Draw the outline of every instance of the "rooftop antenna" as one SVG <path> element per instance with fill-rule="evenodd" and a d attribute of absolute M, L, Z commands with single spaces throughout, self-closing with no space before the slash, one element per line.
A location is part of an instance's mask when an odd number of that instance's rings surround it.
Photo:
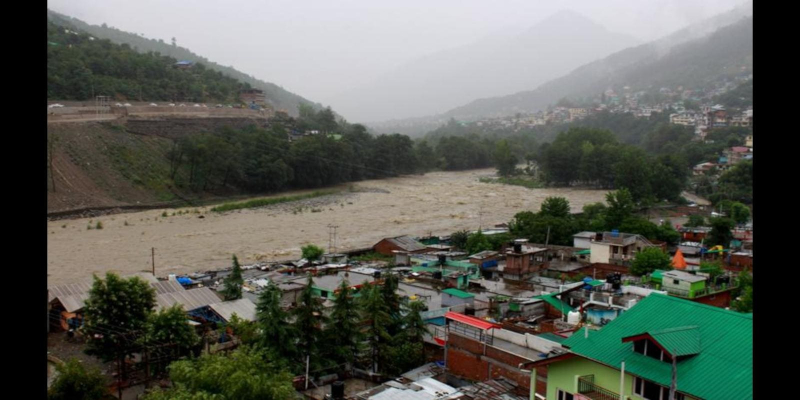
<path fill-rule="evenodd" d="M 335 254 L 336 246 L 336 231 L 339 226 L 330 224 L 326 226 L 329 228 L 329 253 L 333 254 L 334 252 Z"/>

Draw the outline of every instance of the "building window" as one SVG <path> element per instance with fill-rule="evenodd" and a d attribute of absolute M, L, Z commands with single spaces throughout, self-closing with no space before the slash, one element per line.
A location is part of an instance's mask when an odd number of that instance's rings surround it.
<path fill-rule="evenodd" d="M 677 279 L 674 279 L 673 282 L 674 285 L 679 285 L 680 283 L 681 282 Z"/>
<path fill-rule="evenodd" d="M 634 394 L 648 400 L 669 400 L 669 388 L 659 385 L 655 383 L 638 377 L 634 377 Z M 675 400 L 685 400 L 684 394 L 676 393 Z"/>
<path fill-rule="evenodd" d="M 653 358 L 671 363 L 672 359 L 669 355 L 662 351 L 660 347 L 646 339 L 642 339 L 634 342 L 634 351 L 647 356 Z"/>
<path fill-rule="evenodd" d="M 568 393 L 558 388 L 557 393 L 557 400 L 573 400 L 574 398 L 573 394 Z"/>

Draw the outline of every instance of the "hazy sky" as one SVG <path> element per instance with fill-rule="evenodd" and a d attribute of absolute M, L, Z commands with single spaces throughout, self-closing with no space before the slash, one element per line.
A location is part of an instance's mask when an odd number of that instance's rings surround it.
<path fill-rule="evenodd" d="M 466 44 L 491 34 L 521 30 L 562 9 L 574 10 L 617 32 L 628 34 L 644 42 L 666 35 L 691 23 L 731 9 L 744 0 L 501 0 L 497 1 L 475 0 L 284 0 L 48 0 L 48 7 L 91 24 L 104 24 L 168 42 L 174 36 L 180 45 L 223 65 L 229 65 L 263 80 L 272 82 L 312 100 L 325 103 L 337 93 L 345 91 L 414 58 L 433 52 Z"/>

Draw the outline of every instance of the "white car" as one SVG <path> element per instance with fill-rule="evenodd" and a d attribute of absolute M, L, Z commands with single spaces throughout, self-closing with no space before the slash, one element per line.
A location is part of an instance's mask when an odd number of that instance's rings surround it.
<path fill-rule="evenodd" d="M 194 107 L 200 107 L 200 105 L 198 104 L 194 104 L 193 108 Z"/>
<path fill-rule="evenodd" d="M 218 108 L 222 108 L 224 106 L 220 104 L 218 104 L 214 107 Z"/>
<path fill-rule="evenodd" d="M 175 107 L 175 104 L 173 103 L 169 103 L 168 106 L 173 107 Z"/>
<path fill-rule="evenodd" d="M 129 103 L 125 103 L 124 106 L 126 107 L 128 107 L 133 106 Z"/>
<path fill-rule="evenodd" d="M 59 108 L 64 107 L 64 106 L 58 103 L 54 103 L 56 104 L 49 105 L 48 108 Z"/>
<path fill-rule="evenodd" d="M 120 103 L 116 103 L 115 106 L 117 107 L 121 107 L 124 106 Z"/>
<path fill-rule="evenodd" d="M 202 107 L 207 108 L 207 105 L 206 104 L 202 104 Z"/>
<path fill-rule="evenodd" d="M 157 107 L 157 104 L 155 103 L 150 103 L 149 106 Z"/>

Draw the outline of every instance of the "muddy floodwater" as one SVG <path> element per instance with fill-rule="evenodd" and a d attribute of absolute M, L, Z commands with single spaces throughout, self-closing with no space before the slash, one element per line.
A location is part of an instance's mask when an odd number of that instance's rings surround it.
<path fill-rule="evenodd" d="M 48 222 L 48 284 L 66 283 L 110 271 L 124 274 L 151 270 L 151 248 L 155 248 L 156 275 L 161 276 L 213 269 L 230 265 L 231 254 L 236 254 L 243 264 L 259 261 L 283 260 L 299 256 L 301 245 L 312 243 L 328 248 L 328 225 L 337 225 L 337 246 L 339 250 L 369 247 L 384 237 L 404 235 L 445 235 L 461 229 L 475 229 L 509 221 L 516 212 L 527 210 L 537 211 L 542 201 L 549 196 L 567 197 L 574 212 L 580 210 L 584 204 L 603 201 L 606 191 L 570 189 L 528 189 L 523 187 L 478 182 L 480 177 L 494 175 L 493 169 L 458 172 L 438 172 L 417 176 L 356 182 L 350 192 L 344 184 L 342 194 L 261 208 L 215 213 L 205 208 L 155 210 L 106 216 Z M 98 221 L 102 222 L 102 229 L 95 229 Z M 179 211 L 185 214 L 171 216 Z"/>

